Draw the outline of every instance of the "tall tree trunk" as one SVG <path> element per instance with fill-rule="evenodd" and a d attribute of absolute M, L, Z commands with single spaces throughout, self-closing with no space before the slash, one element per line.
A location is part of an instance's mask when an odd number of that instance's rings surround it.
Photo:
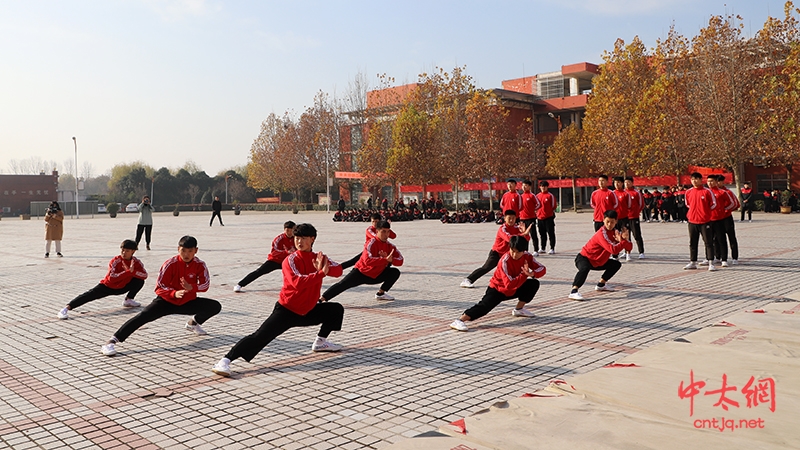
<path fill-rule="evenodd" d="M 578 212 L 578 197 L 577 192 L 576 177 L 573 175 L 571 179 L 572 183 L 573 203 L 573 208 L 576 213 Z M 563 211 L 563 203 L 562 205 L 562 213 Z"/>
<path fill-rule="evenodd" d="M 493 201 L 492 186 L 491 177 L 489 177 L 488 180 L 489 201 L 489 210 L 492 211 L 493 209 Z"/>

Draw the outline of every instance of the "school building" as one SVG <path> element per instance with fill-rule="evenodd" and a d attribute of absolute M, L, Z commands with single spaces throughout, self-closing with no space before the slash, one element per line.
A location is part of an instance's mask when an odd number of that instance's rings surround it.
<path fill-rule="evenodd" d="M 521 126 L 529 126 L 536 142 L 549 146 L 554 142 L 560 130 L 573 124 L 581 125 L 593 84 L 593 79 L 598 73 L 598 65 L 586 62 L 561 66 L 561 70 L 502 81 L 502 87 L 491 90 L 499 99 L 499 105 L 508 111 L 508 126 L 516 129 Z M 377 192 L 369 192 L 361 182 L 362 176 L 356 165 L 354 156 L 364 143 L 366 132 L 364 124 L 344 125 L 341 139 L 342 171 L 335 172 L 335 181 L 339 186 L 339 196 L 349 202 L 364 201 L 369 197 L 394 199 L 400 196 L 421 198 L 424 187 L 415 185 L 384 186 Z M 800 163 L 786 167 L 761 167 L 749 164 L 745 168 L 745 181 L 750 181 L 758 192 L 775 189 L 784 190 L 788 187 L 800 193 Z M 417 87 L 416 83 L 367 92 L 367 108 L 373 116 L 377 115 L 382 119 L 390 120 L 400 108 L 404 99 Z M 463 183 L 458 187 L 459 205 L 471 199 L 489 199 L 489 183 L 491 183 L 493 197 L 498 200 L 506 188 L 505 178 L 510 174 L 497 174 L 496 178 Z M 717 169 L 691 167 L 679 181 L 673 174 L 657 177 L 637 178 L 636 185 L 640 187 L 662 187 L 668 185 L 689 184 L 688 174 L 695 170 L 704 173 L 725 173 L 727 183 L 734 183 L 732 174 Z M 573 207 L 572 180 L 543 175 L 539 178 L 550 181 L 551 190 L 564 208 Z M 454 202 L 455 188 L 450 184 L 425 185 L 425 191 L 450 203 Z M 596 178 L 583 178 L 576 180 L 579 204 L 587 205 L 592 190 L 596 187 Z M 536 156 L 546 158 L 544 154 Z"/>
<path fill-rule="evenodd" d="M 49 202 L 57 199 L 58 179 L 58 171 L 53 171 L 52 174 L 27 175 L 5 174 L 0 174 L 0 216 L 13 216 L 31 213 L 31 202 Z"/>

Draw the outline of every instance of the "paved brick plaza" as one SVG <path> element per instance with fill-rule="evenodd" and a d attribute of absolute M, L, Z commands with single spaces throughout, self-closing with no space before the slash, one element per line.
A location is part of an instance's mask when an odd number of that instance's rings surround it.
<path fill-rule="evenodd" d="M 120 296 L 94 301 L 72 312 L 70 320 L 58 321 L 55 313 L 72 298 L 98 283 L 122 240 L 135 235 L 136 214 L 65 220 L 64 258 L 44 259 L 43 221 L 0 220 L 0 447 L 5 448 L 308 448 L 376 448 L 426 432 L 502 400 L 541 388 L 552 379 L 592 370 L 643 348 L 687 334 L 736 311 L 759 307 L 800 289 L 800 215 L 757 214 L 753 223 L 737 223 L 742 265 L 714 272 L 681 270 L 689 258 L 685 224 L 643 224 L 648 260 L 627 263 L 612 282 L 617 292 L 597 294 L 590 289 L 600 272 L 593 272 L 582 291 L 588 302 L 566 300 L 575 270 L 572 259 L 592 233 L 591 215 L 568 213 L 557 216 L 557 254 L 538 258 L 549 270 L 530 308 L 538 315 L 533 319 L 511 317 L 512 302 L 506 302 L 464 334 L 449 329 L 448 324 L 481 297 L 490 275 L 480 279 L 472 290 L 457 287 L 464 276 L 484 261 L 497 227 L 491 224 L 442 224 L 437 221 L 396 222 L 397 244 L 406 260 L 391 303 L 374 300 L 375 287 L 359 287 L 336 298 L 346 307 L 343 331 L 332 333 L 331 340 L 346 347 L 340 354 L 314 354 L 309 350 L 317 328 L 293 329 L 276 340 L 250 363 L 236 360 L 232 379 L 219 378 L 209 370 L 239 338 L 254 331 L 271 311 L 282 283 L 277 272 L 261 277 L 242 294 L 232 293 L 232 285 L 265 260 L 271 239 L 281 231 L 284 220 L 313 223 L 321 233 L 314 248 L 342 261 L 358 253 L 363 242 L 365 223 L 333 223 L 326 213 L 244 213 L 223 215 L 227 226 L 208 228 L 209 213 L 155 214 L 152 250 L 136 252 L 151 275 L 137 299 L 147 305 L 151 299 L 160 264 L 175 254 L 178 238 L 187 233 L 199 238 L 199 258 L 207 262 L 213 279 L 207 296 L 222 301 L 223 313 L 205 323 L 209 335 L 201 338 L 182 329 L 186 317 L 171 316 L 150 324 L 119 345 L 117 357 L 102 357 L 99 346 L 138 310 L 122 309 Z"/>

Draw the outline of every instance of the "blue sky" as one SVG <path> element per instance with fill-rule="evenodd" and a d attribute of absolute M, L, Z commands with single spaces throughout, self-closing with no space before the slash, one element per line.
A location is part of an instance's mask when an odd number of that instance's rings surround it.
<path fill-rule="evenodd" d="M 10 173 L 9 161 L 35 157 L 59 163 L 74 157 L 72 136 L 77 136 L 79 167 L 89 160 L 97 176 L 118 163 L 140 160 L 154 167 L 179 167 L 190 159 L 211 175 L 230 167 L 246 164 L 251 144 L 262 122 L 271 112 L 302 111 L 320 90 L 342 96 L 350 80 L 361 70 L 375 87 L 378 73 L 387 73 L 401 83 L 415 81 L 418 74 L 438 66 L 448 70 L 463 64 L 480 88 L 500 87 L 502 80 L 558 70 L 562 65 L 585 61 L 600 63 L 603 51 L 612 48 L 616 37 L 629 41 L 637 35 L 651 48 L 674 22 L 679 32 L 693 37 L 713 14 L 734 13 L 743 16 L 746 34 L 754 34 L 769 16 L 783 17 L 783 0 L 617 0 L 503 1 L 282 1 L 152 0 L 0 1 L 0 173 Z"/>

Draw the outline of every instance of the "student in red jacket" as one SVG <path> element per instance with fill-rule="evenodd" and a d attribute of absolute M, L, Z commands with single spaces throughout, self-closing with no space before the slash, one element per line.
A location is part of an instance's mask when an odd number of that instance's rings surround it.
<path fill-rule="evenodd" d="M 691 177 L 692 188 L 688 189 L 685 194 L 689 235 L 690 263 L 685 266 L 685 270 L 697 269 L 697 256 L 699 239 L 702 235 L 705 247 L 705 256 L 709 271 L 716 271 L 717 267 L 713 264 L 714 252 L 713 236 L 711 226 L 712 212 L 717 206 L 714 194 L 707 188 L 703 186 L 702 174 L 694 172 Z"/>
<path fill-rule="evenodd" d="M 516 180 L 509 178 L 507 182 L 508 191 L 502 196 L 500 203 L 500 208 L 503 212 L 509 209 L 513 209 L 518 218 L 522 207 L 521 197 L 516 188 Z"/>
<path fill-rule="evenodd" d="M 320 325 L 320 330 L 311 348 L 314 352 L 336 352 L 342 347 L 327 340 L 331 332 L 341 330 L 344 308 L 340 303 L 325 303 L 318 299 L 323 280 L 326 276 L 339 277 L 342 273 L 342 266 L 331 260 L 321 252 L 313 253 L 313 244 L 317 236 L 317 230 L 310 224 L 298 224 L 294 230 L 294 241 L 297 249 L 282 262 L 283 284 L 278 300 L 271 314 L 255 332 L 241 339 L 211 370 L 217 374 L 224 376 L 231 376 L 230 363 L 240 357 L 249 362 L 273 340 L 291 328 Z"/>
<path fill-rule="evenodd" d="M 508 252 L 510 237 L 517 235 L 523 235 L 526 239 L 530 239 L 530 227 L 526 228 L 522 228 L 522 224 L 516 224 L 516 214 L 514 210 L 509 209 L 504 212 L 503 223 L 498 229 L 493 246 L 484 265 L 476 269 L 461 282 L 460 287 L 470 288 L 474 288 L 474 283 L 481 277 L 496 267 L 502 255 Z"/>
<path fill-rule="evenodd" d="M 752 222 L 753 199 L 754 195 L 752 191 L 750 182 L 745 182 L 743 187 L 740 191 L 741 209 L 741 217 L 740 221 L 744 223 L 745 217 L 745 213 L 747 213 L 749 222 Z"/>
<path fill-rule="evenodd" d="M 639 254 L 638 259 L 645 259 L 643 238 L 641 234 L 640 215 L 645 208 L 645 203 L 643 194 L 634 188 L 634 181 L 633 177 L 629 176 L 625 178 L 624 184 L 625 190 L 630 199 L 630 206 L 628 212 L 628 228 L 636 241 Z M 629 251 L 626 255 L 626 260 L 630 262 L 631 258 Z"/>
<path fill-rule="evenodd" d="M 116 256 L 110 260 L 106 277 L 100 281 L 98 285 L 69 302 L 56 316 L 60 319 L 68 319 L 68 311 L 92 301 L 113 295 L 126 294 L 122 307 L 138 307 L 141 305 L 133 299 L 141 289 L 148 275 L 141 261 L 133 256 L 138 247 L 135 241 L 125 239 L 120 246 L 120 255 Z"/>
<path fill-rule="evenodd" d="M 726 235 L 730 246 L 731 265 L 738 265 L 738 242 L 735 231 L 735 221 L 732 215 L 734 211 L 742 207 L 737 196 L 724 185 L 725 177 L 721 174 L 716 174 L 717 188 L 723 192 L 730 206 L 726 208 L 723 213 L 721 232 L 723 233 L 722 242 L 724 242 Z M 722 267 L 727 267 L 726 261 L 722 260 Z"/>
<path fill-rule="evenodd" d="M 611 210 L 616 210 L 618 205 L 618 200 L 614 193 L 608 189 L 608 175 L 600 175 L 598 178 L 598 189 L 591 194 L 590 204 L 594 211 L 593 219 L 594 221 L 594 230 L 597 231 L 603 226 L 605 212 Z"/>
<path fill-rule="evenodd" d="M 532 228 L 536 225 L 537 217 L 537 211 L 542 207 L 535 193 L 531 191 L 532 183 L 530 180 L 524 180 L 522 184 L 523 188 L 523 192 L 521 195 L 521 208 L 519 214 L 519 218 L 526 228 Z M 533 256 L 538 256 L 539 247 L 537 235 L 533 232 L 531 238 L 534 248 Z"/>
<path fill-rule="evenodd" d="M 400 276 L 400 272 L 396 267 L 403 266 L 403 257 L 394 245 L 388 241 L 391 231 L 391 224 L 387 221 L 381 221 L 376 226 L 377 232 L 376 237 L 371 239 L 365 246 L 360 259 L 355 266 L 343 279 L 326 290 L 318 299 L 322 302 L 330 300 L 346 290 L 364 284 L 372 285 L 381 283 L 381 285 L 374 297 L 379 300 L 395 300 L 388 292 Z"/>
<path fill-rule="evenodd" d="M 547 238 L 550 237 L 550 249 L 547 254 L 555 254 L 556 237 L 555 236 L 555 212 L 557 204 L 555 197 L 549 191 L 549 182 L 543 179 L 539 184 L 540 193 L 536 195 L 541 206 L 537 211 L 537 226 L 541 243 L 541 249 L 543 253 L 547 246 Z"/>
<path fill-rule="evenodd" d="M 377 236 L 377 232 L 376 225 L 384 219 L 380 213 L 373 213 L 370 217 L 371 221 L 371 225 L 365 229 L 365 241 L 364 245 L 368 244 L 371 240 Z M 342 268 L 346 269 L 355 265 L 359 260 L 363 252 L 363 246 L 362 251 L 349 260 L 341 263 Z M 398 236 L 391 230 L 389 234 L 389 239 L 394 239 Z"/>
<path fill-rule="evenodd" d="M 243 292 L 243 288 L 260 277 L 281 268 L 281 264 L 286 257 L 296 250 L 294 243 L 293 232 L 295 225 L 294 221 L 288 221 L 283 224 L 284 232 L 273 239 L 270 253 L 268 254 L 267 261 L 263 263 L 260 267 L 246 276 L 238 283 L 234 287 L 234 292 Z"/>
<path fill-rule="evenodd" d="M 621 231 L 615 229 L 617 222 L 617 212 L 609 209 L 604 215 L 603 227 L 594 234 L 576 257 L 575 262 L 578 272 L 575 276 L 569 298 L 574 300 L 583 301 L 583 297 L 578 291 L 585 282 L 590 270 L 604 270 L 603 274 L 595 287 L 596 291 L 610 291 L 606 284 L 617 272 L 621 267 L 621 262 L 609 258 L 613 254 L 617 254 L 623 250 L 629 251 L 633 248 L 629 238 L 629 232 L 626 228 Z"/>
<path fill-rule="evenodd" d="M 528 252 L 528 241 L 522 236 L 511 236 L 508 252 L 502 256 L 496 268 L 492 278 L 481 301 L 467 310 L 449 326 L 458 331 L 468 331 L 466 322 L 475 320 L 486 315 L 503 301 L 516 298 L 518 299 L 516 307 L 512 312 L 513 317 L 534 317 L 533 313 L 523 307 L 533 299 L 540 286 L 538 279 L 545 275 L 547 269 L 537 262 L 533 255 Z"/>
<path fill-rule="evenodd" d="M 146 324 L 168 315 L 178 314 L 183 315 L 192 315 L 184 328 L 198 335 L 207 334 L 200 325 L 221 311 L 221 306 L 218 301 L 197 296 L 198 292 L 208 291 L 210 280 L 208 269 L 204 262 L 195 257 L 198 250 L 196 238 L 184 235 L 179 241 L 177 255 L 167 260 L 161 267 L 155 291 L 158 296 L 137 315 L 126 322 L 100 350 L 105 356 L 112 356 L 116 354 L 115 344 L 123 342 L 136 330 Z"/>

